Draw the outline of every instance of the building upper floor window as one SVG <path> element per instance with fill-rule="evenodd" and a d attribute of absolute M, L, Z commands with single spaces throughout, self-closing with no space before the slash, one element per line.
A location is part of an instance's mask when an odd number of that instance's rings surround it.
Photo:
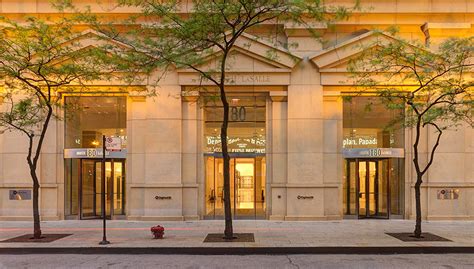
<path fill-rule="evenodd" d="M 228 144 L 229 152 L 240 153 L 265 153 L 265 149 L 266 141 L 265 137 L 266 133 L 265 123 L 266 119 L 266 97 L 262 95 L 248 94 L 235 94 L 228 96 L 228 101 L 230 105 L 228 132 Z M 205 123 L 204 140 L 205 152 L 222 152 L 221 148 L 220 131 L 222 123 L 223 111 L 223 107 L 219 99 L 215 96 L 207 96 L 204 105 L 204 113 Z"/>
<path fill-rule="evenodd" d="M 356 96 L 343 101 L 343 148 L 404 148 L 404 131 L 401 123 L 404 113 L 403 109 L 389 109 L 381 101 L 379 97 L 374 97 Z"/>
<path fill-rule="evenodd" d="M 65 148 L 98 148 L 102 147 L 102 135 L 111 136 L 118 136 L 122 138 L 123 147 L 125 148 L 127 139 L 126 134 L 126 97 L 120 96 L 67 96 L 65 99 Z"/>

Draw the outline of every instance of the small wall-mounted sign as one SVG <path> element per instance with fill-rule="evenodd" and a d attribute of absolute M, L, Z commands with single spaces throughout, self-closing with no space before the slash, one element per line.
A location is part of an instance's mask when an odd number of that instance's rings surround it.
<path fill-rule="evenodd" d="M 442 200 L 451 200 L 458 199 L 460 190 L 458 189 L 442 189 L 437 191 L 437 199 Z"/>
<path fill-rule="evenodd" d="M 298 194 L 297 199 L 314 199 L 314 196 L 307 196 L 303 195 L 299 195 Z"/>
<path fill-rule="evenodd" d="M 155 196 L 155 199 L 158 200 L 170 200 L 173 198 L 170 196 Z"/>
<path fill-rule="evenodd" d="M 343 143 L 343 148 L 345 148 L 348 146 L 360 146 L 375 145 L 375 147 L 378 143 L 377 139 L 378 138 L 369 136 L 366 136 L 362 137 L 356 137 L 344 138 Z"/>
<path fill-rule="evenodd" d="M 9 190 L 9 199 L 12 200 L 31 200 L 32 192 L 31 190 Z"/>

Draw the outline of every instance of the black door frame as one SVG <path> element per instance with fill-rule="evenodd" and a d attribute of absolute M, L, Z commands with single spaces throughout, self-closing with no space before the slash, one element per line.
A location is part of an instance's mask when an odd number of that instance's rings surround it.
<path fill-rule="evenodd" d="M 97 163 L 101 163 L 101 159 L 87 158 L 80 158 L 79 161 L 79 182 L 78 186 L 79 210 L 79 220 L 96 219 L 100 219 L 102 214 L 97 214 L 96 209 L 96 197 L 94 197 L 93 208 L 94 216 L 88 217 L 84 217 L 83 212 L 83 197 L 82 193 L 83 185 L 83 165 L 84 161 L 92 161 L 94 165 L 93 168 L 94 192 L 94 195 L 97 195 L 96 183 L 97 179 Z M 112 190 L 107 193 L 107 199 L 111 202 L 108 209 L 110 214 L 106 215 L 108 219 L 112 219 L 114 215 L 114 195 L 113 190 L 115 178 L 115 174 L 114 163 L 121 163 L 122 167 L 122 190 L 121 188 L 122 196 L 122 214 L 124 214 L 125 198 L 125 168 L 125 160 L 121 159 L 106 159 L 105 162 L 111 162 L 111 178 L 110 183 L 107 187 L 107 189 Z"/>
<path fill-rule="evenodd" d="M 230 153 L 230 164 L 234 160 L 233 176 L 234 190 L 234 198 L 232 204 L 232 219 L 250 219 L 245 216 L 237 216 L 236 211 L 237 189 L 236 164 L 235 159 L 253 159 L 254 167 L 254 177 L 253 181 L 254 191 L 254 200 L 253 198 L 254 206 L 254 214 L 253 219 L 257 219 L 257 215 L 256 182 L 256 158 L 261 157 L 266 158 L 266 154 L 244 153 Z M 207 216 L 207 218 L 220 219 L 225 216 L 216 216 L 216 212 L 215 208 L 218 195 L 217 196 L 216 183 L 216 175 L 215 171 L 217 162 L 217 159 L 223 159 L 222 153 L 215 153 L 211 154 L 205 154 L 205 157 L 214 157 L 213 164 L 213 183 L 214 197 L 213 206 L 214 208 L 212 216 Z M 207 197 L 204 202 L 207 203 Z M 207 188 L 207 185 L 204 187 Z"/>
<path fill-rule="evenodd" d="M 348 208 L 350 201 L 350 181 L 351 177 L 350 172 L 350 162 L 355 162 L 355 188 L 356 186 L 355 195 L 356 195 L 355 200 L 356 205 L 355 212 L 358 219 L 389 219 L 391 214 L 390 195 L 390 158 L 349 158 L 345 160 L 348 162 L 347 169 L 347 186 Z M 387 160 L 387 201 L 387 215 L 379 215 L 379 207 L 378 205 L 379 201 L 378 197 L 380 193 L 378 187 L 379 173 L 381 168 L 378 161 Z M 360 215 L 360 209 L 359 198 L 362 193 L 360 189 L 360 177 L 359 168 L 360 162 L 365 162 L 366 167 L 365 184 L 365 188 L 364 193 L 366 197 L 366 202 L 365 206 L 366 210 L 365 215 Z M 376 205 L 375 206 L 376 210 L 375 214 L 371 215 L 369 208 L 370 198 L 369 171 L 369 163 L 374 161 L 376 169 L 376 173 L 374 183 L 374 197 Z"/>
<path fill-rule="evenodd" d="M 240 187 L 238 187 L 239 183 L 237 180 L 237 172 L 236 168 L 237 164 L 236 160 L 239 159 L 252 159 L 253 163 L 253 190 L 254 188 L 253 196 L 254 212 L 253 216 L 255 220 L 257 218 L 257 214 L 256 193 L 256 157 L 241 157 L 239 158 L 235 157 L 234 160 L 234 191 L 233 213 L 234 220 L 235 219 L 247 219 L 247 216 L 243 215 L 237 215 L 237 201 L 239 197 L 238 194 L 238 189 L 240 189 Z"/>

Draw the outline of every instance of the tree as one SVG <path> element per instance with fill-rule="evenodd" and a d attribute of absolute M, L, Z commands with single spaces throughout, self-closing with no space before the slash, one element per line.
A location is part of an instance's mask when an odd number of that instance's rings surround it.
<path fill-rule="evenodd" d="M 474 92 L 474 80 L 472 76 L 474 69 L 474 37 L 462 38 L 450 38 L 441 43 L 436 51 L 419 44 L 377 33 L 376 41 L 363 49 L 363 51 L 357 58 L 350 62 L 348 69 L 355 79 L 354 84 L 372 91 L 377 90 L 377 94 L 388 109 L 403 109 L 407 112 L 402 120 L 402 126 L 410 128 L 414 131 L 413 154 L 413 163 L 416 174 L 415 190 L 416 220 L 414 235 L 418 239 L 422 236 L 421 221 L 421 186 L 423 178 L 433 163 L 443 132 L 448 129 L 467 123 L 472 128 L 473 124 Z M 429 145 L 429 153 L 426 162 L 420 152 L 420 138 L 425 127 L 428 132 L 433 131 L 437 134 L 435 144 Z"/>
<path fill-rule="evenodd" d="M 230 184 L 229 157 L 227 141 L 227 134 L 229 115 L 229 104 L 226 97 L 226 90 L 227 80 L 226 73 L 229 67 L 228 60 L 236 42 L 245 33 L 265 23 L 277 24 L 276 31 L 281 31 L 281 25 L 288 23 L 303 25 L 311 32 L 310 23 L 330 23 L 347 17 L 351 7 L 329 6 L 318 0 L 305 1 L 295 0 L 196 0 L 186 4 L 191 8 L 183 15 L 184 4 L 180 1 L 136 0 L 120 0 L 119 3 L 124 6 L 133 6 L 141 8 L 142 12 L 128 24 L 133 31 L 123 32 L 117 26 L 101 24 L 97 18 L 89 19 L 91 24 L 96 24 L 100 32 L 129 46 L 125 53 L 121 54 L 117 62 L 124 69 L 152 71 L 158 69 L 166 71 L 168 67 L 192 69 L 200 75 L 201 79 L 209 81 L 218 88 L 219 99 L 223 106 L 222 125 L 220 131 L 221 145 L 224 163 L 224 197 L 225 225 L 224 238 L 229 239 L 234 239 L 232 223 L 230 195 Z M 217 67 L 213 68 L 203 65 L 209 55 L 217 55 L 218 61 Z M 141 22 L 146 21 L 146 25 L 138 23 L 138 18 Z M 273 53 L 269 51 L 268 56 L 272 57 Z M 279 47 L 277 40 L 272 40 Z"/>
<path fill-rule="evenodd" d="M 25 135 L 28 139 L 27 162 L 33 184 L 33 213 L 34 227 L 33 231 L 34 239 L 41 238 L 39 199 L 40 180 L 37 174 L 37 168 L 44 142 L 51 120 L 60 117 L 57 112 L 61 110 L 61 103 L 60 90 L 73 84 L 77 85 L 99 78 L 101 73 L 101 68 L 92 61 L 93 49 L 80 49 L 80 45 L 75 39 L 78 33 L 73 30 L 75 20 L 62 19 L 48 22 L 35 17 L 29 17 L 23 22 L 15 22 L 6 18 L 1 18 L 2 25 L 0 29 L 0 80 L 3 84 L 4 110 L 0 115 L 0 125 L 4 131 L 17 131 Z"/>

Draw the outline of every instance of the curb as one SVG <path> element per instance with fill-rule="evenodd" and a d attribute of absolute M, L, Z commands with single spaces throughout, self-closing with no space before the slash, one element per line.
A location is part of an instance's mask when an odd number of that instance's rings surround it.
<path fill-rule="evenodd" d="M 454 246 L 450 247 L 436 246 L 420 246 L 412 247 L 407 247 L 162 247 L 158 248 L 154 247 L 150 248 L 112 247 L 98 247 L 80 248 L 72 247 L 60 248 L 54 247 L 38 248 L 0 248 L 0 254 L 22 255 L 29 254 L 80 254 L 84 255 L 91 254 L 145 254 L 168 255 L 276 255 L 299 254 L 382 254 L 386 255 L 403 254 L 474 254 L 474 247 L 464 247 Z"/>

